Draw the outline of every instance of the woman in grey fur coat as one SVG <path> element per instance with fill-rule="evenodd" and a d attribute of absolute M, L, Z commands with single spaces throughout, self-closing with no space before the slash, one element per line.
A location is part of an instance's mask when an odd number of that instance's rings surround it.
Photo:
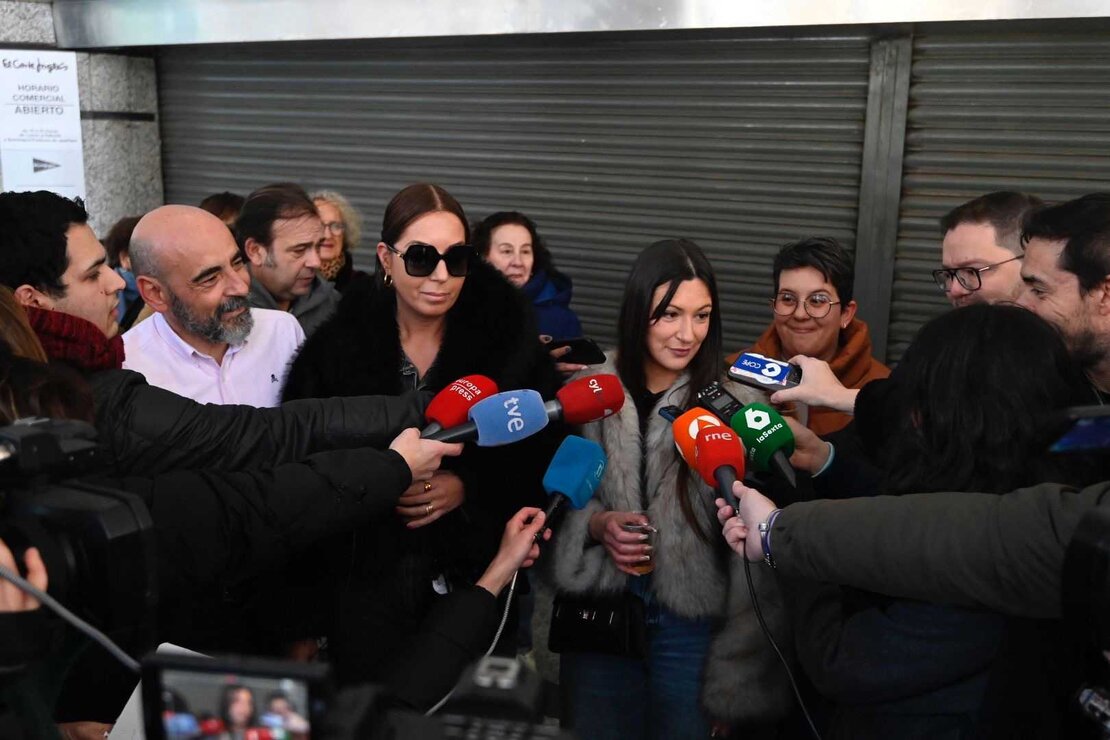
<path fill-rule="evenodd" d="M 640 253 L 627 280 L 620 315 L 617 348 L 604 365 L 588 371 L 619 374 L 627 395 L 620 413 L 584 427 L 582 434 L 601 443 L 610 461 L 594 498 L 583 510 L 570 512 L 555 542 L 554 575 L 558 590 L 567 594 L 604 596 L 629 592 L 643 601 L 646 626 L 644 657 L 563 650 L 561 669 L 565 718 L 582 738 L 704 739 L 714 726 L 769 722 L 784 714 L 790 703 L 786 680 L 755 619 L 741 562 L 721 546 L 712 495 L 677 455 L 670 424 L 657 413 L 666 405 L 692 406 L 699 389 L 722 376 L 721 322 L 715 278 L 707 258 L 693 242 L 681 239 L 657 242 Z M 780 642 L 786 641 L 776 585 L 753 570 L 762 608 Z M 730 391 L 744 402 L 761 400 L 756 392 L 729 384 Z M 656 530 L 649 545 L 628 525 L 648 525 Z"/>

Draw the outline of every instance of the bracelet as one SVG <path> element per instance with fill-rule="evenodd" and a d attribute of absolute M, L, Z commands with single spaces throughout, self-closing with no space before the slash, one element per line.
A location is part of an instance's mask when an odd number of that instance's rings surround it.
<path fill-rule="evenodd" d="M 758 524 L 758 530 L 760 534 L 761 544 L 765 562 L 772 568 L 776 567 L 771 548 L 771 532 L 775 521 L 782 510 L 780 509 L 775 509 L 766 520 Z"/>

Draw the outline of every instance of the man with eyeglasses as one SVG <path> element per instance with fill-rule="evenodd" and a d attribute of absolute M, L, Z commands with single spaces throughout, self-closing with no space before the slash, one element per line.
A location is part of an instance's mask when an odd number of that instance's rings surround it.
<path fill-rule="evenodd" d="M 124 334 L 125 356 L 123 368 L 143 373 L 148 383 L 202 403 L 237 404 L 274 408 L 280 404 L 280 392 L 289 363 L 304 339 L 304 333 L 296 318 L 282 311 L 250 307 L 247 297 L 251 282 L 246 263 L 231 233 L 218 218 L 205 210 L 183 205 L 165 205 L 145 215 L 136 226 L 129 248 L 140 294 L 156 314 Z"/>
<path fill-rule="evenodd" d="M 1010 191 L 999 191 L 980 196 L 951 210 L 939 221 L 943 232 L 942 251 L 942 268 L 932 272 L 934 280 L 954 307 L 980 302 L 989 303 L 1016 301 L 1024 291 L 1020 273 L 1022 255 L 1021 226 L 1024 215 L 1043 204 L 1036 196 Z"/>
<path fill-rule="evenodd" d="M 842 385 L 851 389 L 859 389 L 874 379 L 888 377 L 890 370 L 872 356 L 872 345 L 866 323 L 856 318 L 857 305 L 853 298 L 854 264 L 847 252 L 833 239 L 816 237 L 785 245 L 776 256 L 773 265 L 774 294 L 770 301 L 774 320 L 750 351 L 774 358 L 787 359 L 802 355 L 826 362 Z M 807 426 L 821 436 L 836 431 L 849 424 L 852 416 L 831 408 L 814 406 L 810 409 Z"/>
<path fill-rule="evenodd" d="M 263 187 L 250 194 L 245 202 L 234 227 L 236 238 L 244 255 L 250 261 L 251 285 L 249 300 L 254 307 L 288 311 L 299 321 L 306 336 L 310 336 L 335 310 L 341 296 L 329 282 L 319 276 L 320 259 L 319 248 L 324 239 L 324 229 L 315 204 L 300 186 L 290 183 L 281 183 Z"/>

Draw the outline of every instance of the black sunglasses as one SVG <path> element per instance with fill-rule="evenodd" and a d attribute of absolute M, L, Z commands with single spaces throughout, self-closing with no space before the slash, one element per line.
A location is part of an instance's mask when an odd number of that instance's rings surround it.
<path fill-rule="evenodd" d="M 465 277 L 468 273 L 475 253 L 473 246 L 466 244 L 455 244 L 442 254 L 433 246 L 421 243 L 412 243 L 403 254 L 391 244 L 385 244 L 386 248 L 401 258 L 405 265 L 405 272 L 412 277 L 426 277 L 433 273 L 441 260 L 445 263 L 449 274 L 455 277 Z"/>

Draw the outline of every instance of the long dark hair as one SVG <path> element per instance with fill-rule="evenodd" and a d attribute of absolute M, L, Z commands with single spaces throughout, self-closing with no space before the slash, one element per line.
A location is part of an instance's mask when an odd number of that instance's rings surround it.
<path fill-rule="evenodd" d="M 533 261 L 532 276 L 542 271 L 553 279 L 563 276 L 555 266 L 551 253 L 541 236 L 534 221 L 524 214 L 516 211 L 500 211 L 490 215 L 476 225 L 473 230 L 473 244 L 478 255 L 483 259 L 487 258 L 491 245 L 492 233 L 499 227 L 510 224 L 521 226 L 529 232 L 533 251 Z"/>
<path fill-rule="evenodd" d="M 686 394 L 681 405 L 691 405 L 698 391 L 720 376 L 722 357 L 722 327 L 715 274 L 706 256 L 694 242 L 686 239 L 669 239 L 656 242 L 642 251 L 634 262 L 626 283 L 619 315 L 616 365 L 619 377 L 634 397 L 646 392 L 645 366 L 647 357 L 646 338 L 649 325 L 661 318 L 681 283 L 687 280 L 701 280 L 709 290 L 713 308 L 710 315 L 708 332 L 699 350 L 687 368 L 690 378 Z M 654 291 L 665 283 L 668 287 L 659 305 L 653 305 Z"/>
<path fill-rule="evenodd" d="M 388 204 L 384 213 L 380 238 L 382 242 L 394 246 L 409 225 L 426 214 L 437 212 L 450 212 L 459 219 L 463 228 L 465 241 L 470 243 L 470 227 L 463 209 L 457 200 L 440 186 L 428 183 L 417 183 L 405 187 L 394 196 Z M 379 264 L 375 274 L 375 279 L 384 285 L 384 272 Z"/>
<path fill-rule="evenodd" d="M 1070 356 L 1056 329 L 1035 314 L 1013 305 L 979 305 L 957 308 L 929 322 L 920 331 L 890 380 L 894 390 L 885 397 L 896 418 L 883 460 L 887 489 L 892 492 L 973 491 L 1001 493 L 1045 481 L 1082 484 L 1092 470 L 1074 458 L 1063 459 L 1047 452 L 1047 447 L 1063 430 L 1061 409 L 1091 402 L 1090 382 Z"/>
<path fill-rule="evenodd" d="M 224 687 L 221 695 L 220 704 L 220 717 L 229 731 L 232 727 L 232 723 L 230 717 L 230 710 L 233 699 L 236 693 L 240 691 L 246 691 L 251 697 L 251 714 L 244 725 L 249 728 L 257 725 L 258 707 L 254 699 L 254 693 L 250 688 L 241 684 L 229 684 Z"/>
<path fill-rule="evenodd" d="M 712 304 L 707 334 L 698 351 L 687 367 L 689 377 L 685 395 L 680 405 L 689 406 L 695 399 L 697 391 L 719 377 L 722 363 L 722 327 L 715 274 L 706 256 L 694 242 L 686 239 L 669 239 L 656 242 L 641 252 L 634 263 L 626 283 L 619 316 L 616 366 L 619 377 L 634 398 L 646 393 L 645 367 L 647 356 L 646 338 L 649 325 L 662 317 L 681 283 L 688 280 L 702 280 L 710 293 Z M 691 475 L 688 466 L 680 464 L 676 490 L 682 513 L 697 535 L 706 542 L 713 541 L 708 533 L 703 530 L 694 514 L 689 498 L 688 485 Z M 659 305 L 653 305 L 654 293 L 660 285 L 668 285 Z M 672 451 L 675 465 L 679 463 L 676 452 Z"/>

